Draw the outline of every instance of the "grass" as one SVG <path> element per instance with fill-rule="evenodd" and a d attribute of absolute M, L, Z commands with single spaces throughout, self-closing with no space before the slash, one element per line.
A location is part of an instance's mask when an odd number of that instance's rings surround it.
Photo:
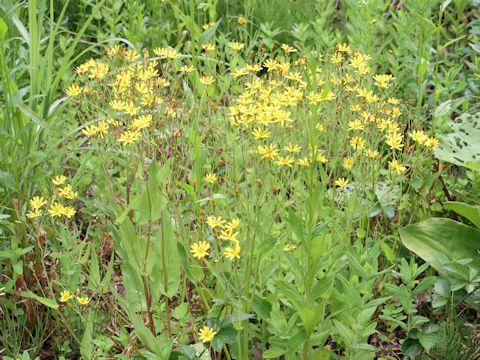
<path fill-rule="evenodd" d="M 465 284 L 439 274 L 404 248 L 398 237 L 399 228 L 439 214 L 453 191 L 460 201 L 479 186 L 473 171 L 456 168 L 440 172 L 435 158 L 436 134 L 443 132 L 460 105 L 469 110 L 472 99 L 449 86 L 454 82 L 472 85 L 479 53 L 470 52 L 453 72 L 446 73 L 451 55 L 464 56 L 460 46 L 477 42 L 473 7 L 461 1 L 388 3 L 382 1 L 317 4 L 290 1 L 232 4 L 220 1 L 143 4 L 134 1 L 106 0 L 94 4 L 57 1 L 4 4 L 5 23 L 0 22 L 3 114 L 1 174 L 2 200 L 0 267 L 3 271 L 0 343 L 15 334 L 0 352 L 6 358 L 32 357 L 69 358 L 206 358 L 249 359 L 260 354 L 265 358 L 393 359 L 400 354 L 413 358 L 440 351 L 450 302 L 436 302 L 439 287 L 449 280 L 457 298 L 479 281 L 473 274 Z M 475 302 L 460 300 L 463 320 L 474 322 Z M 465 174 L 474 180 L 454 184 L 456 174 Z M 444 106 L 446 95 L 461 98 Z M 453 31 L 457 39 L 443 45 Z"/>

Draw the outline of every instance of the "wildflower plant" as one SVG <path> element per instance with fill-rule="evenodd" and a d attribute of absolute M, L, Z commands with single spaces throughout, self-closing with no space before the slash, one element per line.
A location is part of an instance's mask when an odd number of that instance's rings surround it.
<path fill-rule="evenodd" d="M 187 303 L 190 323 L 206 324 L 198 334 L 190 330 L 191 336 L 235 358 L 251 357 L 251 331 L 260 337 L 260 326 L 267 326 L 269 335 L 265 338 L 279 354 L 302 354 L 307 358 L 327 342 L 317 325 L 326 329 L 356 357 L 372 353 L 366 350 L 355 350 L 371 333 L 358 333 L 353 342 L 345 339 L 343 330 L 358 331 L 344 318 L 347 311 L 359 316 L 376 301 L 364 294 L 362 284 L 355 283 L 349 288 L 357 297 L 357 308 L 340 307 L 330 320 L 326 306 L 338 300 L 333 285 L 343 286 L 350 281 L 351 273 L 339 260 L 340 252 L 355 234 L 371 235 L 371 220 L 382 212 L 389 217 L 397 216 L 401 222 L 402 207 L 398 205 L 410 196 L 407 183 L 416 176 L 416 169 L 438 142 L 407 122 L 408 109 L 394 95 L 394 78 L 389 74 L 374 74 L 368 57 L 341 43 L 329 53 L 303 55 L 294 47 L 283 43 L 278 58 L 267 57 L 262 49 L 245 56 L 246 44 L 233 41 L 215 42 L 210 39 L 201 46 L 206 56 L 191 57 L 169 47 L 140 52 L 114 46 L 103 59 L 90 60 L 75 69 L 77 77 L 65 92 L 78 113 L 80 142 L 92 149 L 104 172 L 104 191 L 94 194 L 109 207 L 105 212 L 121 263 L 126 299 L 115 297 L 141 334 L 143 329 L 164 339 L 167 345 L 174 335 L 182 339 L 182 330 L 171 326 L 171 306 L 178 301 Z M 302 332 L 296 335 L 300 341 L 286 348 L 278 341 L 282 331 L 271 313 L 280 316 L 287 314 L 302 323 Z M 379 244 L 370 250 L 361 242 L 358 248 L 371 256 L 360 261 L 378 270 Z M 202 315 L 194 319 L 191 298 L 191 288 L 200 300 Z M 40 197 L 32 200 L 32 216 L 45 205 Z M 230 86 L 223 100 L 215 95 L 219 86 Z M 217 50 L 227 54 L 223 60 L 209 58 L 208 54 Z M 56 191 L 67 198 L 74 193 L 67 185 Z M 368 315 L 360 322 L 371 329 L 374 323 Z M 51 211 L 55 214 L 65 213 L 55 203 Z M 163 312 L 161 324 L 154 319 Z M 77 298 L 79 304 L 87 303 L 85 298 Z M 257 324 L 247 321 L 257 316 Z M 143 332 L 143 342 L 151 338 Z M 274 300 L 284 296 L 286 303 Z"/>

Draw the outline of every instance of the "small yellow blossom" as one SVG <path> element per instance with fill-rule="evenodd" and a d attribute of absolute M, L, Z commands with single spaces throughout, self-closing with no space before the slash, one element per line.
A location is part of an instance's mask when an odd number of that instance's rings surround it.
<path fill-rule="evenodd" d="M 281 47 L 285 52 L 285 53 L 289 54 L 287 53 L 292 53 L 297 51 L 298 50 L 294 48 L 287 44 L 282 44 Z"/>
<path fill-rule="evenodd" d="M 59 186 L 57 185 L 61 185 L 66 181 L 66 177 L 62 175 L 58 175 L 60 176 L 56 176 L 52 181 L 53 184 Z"/>
<path fill-rule="evenodd" d="M 210 342 L 214 337 L 217 333 L 217 332 L 207 326 L 204 326 L 199 332 L 198 334 L 199 338 L 203 343 Z"/>
<path fill-rule="evenodd" d="M 208 225 L 212 228 L 214 228 L 218 226 L 223 228 L 222 224 L 226 222 L 226 220 L 222 220 L 222 218 L 221 216 L 215 217 L 213 215 L 209 217 L 208 217 L 206 221 L 207 225 Z"/>
<path fill-rule="evenodd" d="M 52 217 L 64 215 L 64 209 L 63 205 L 57 202 L 55 202 L 50 205 L 50 207 L 49 212 Z"/>
<path fill-rule="evenodd" d="M 432 148 L 436 148 L 439 144 L 439 140 L 435 138 L 431 137 L 429 137 L 425 142 L 425 146 Z"/>
<path fill-rule="evenodd" d="M 216 80 L 212 77 L 204 76 L 200 78 L 200 83 L 201 83 L 207 86 L 212 84 Z"/>
<path fill-rule="evenodd" d="M 217 179 L 217 175 L 214 173 L 207 173 L 204 179 L 207 182 L 213 184 Z"/>
<path fill-rule="evenodd" d="M 246 22 L 246 18 L 245 20 L 244 18 L 240 16 L 238 19 L 238 23 L 240 24 L 244 24 Z"/>
<path fill-rule="evenodd" d="M 267 138 L 270 136 L 271 132 L 267 129 L 255 128 L 252 132 L 256 140 L 257 139 Z"/>
<path fill-rule="evenodd" d="M 67 96 L 75 96 L 81 93 L 81 89 L 76 82 L 73 82 L 67 89 L 65 92 Z"/>
<path fill-rule="evenodd" d="M 38 209 L 34 209 L 34 211 L 29 211 L 26 215 L 27 217 L 31 219 L 31 218 L 35 218 L 41 216 L 42 214 L 42 210 Z"/>
<path fill-rule="evenodd" d="M 353 166 L 353 159 L 350 157 L 348 157 L 343 160 L 343 167 L 345 167 L 347 169 L 351 169 Z"/>
<path fill-rule="evenodd" d="M 240 258 L 239 254 L 241 250 L 241 248 L 238 243 L 234 246 L 236 247 L 228 247 L 226 248 L 224 253 L 226 258 L 230 260 L 232 260 L 236 258 Z"/>
<path fill-rule="evenodd" d="M 60 295 L 61 296 L 59 300 L 62 302 L 66 302 L 73 297 L 73 293 L 69 291 L 65 290 L 61 292 Z"/>
<path fill-rule="evenodd" d="M 194 71 L 196 69 L 192 66 L 185 65 L 183 66 L 178 69 L 179 71 L 184 73 L 187 74 Z"/>
<path fill-rule="evenodd" d="M 210 245 L 208 241 L 201 241 L 197 243 L 192 245 L 191 246 L 191 252 L 195 258 L 199 259 L 210 256 L 208 250 L 210 249 Z"/>
<path fill-rule="evenodd" d="M 339 186 L 340 187 L 344 187 L 348 184 L 349 180 L 344 178 L 340 178 L 335 181 L 335 185 Z"/>
<path fill-rule="evenodd" d="M 72 207 L 63 207 L 63 209 L 62 214 L 69 218 L 76 214 L 76 210 Z"/>
<path fill-rule="evenodd" d="M 91 126 L 86 125 L 84 129 L 82 129 L 82 133 L 87 136 L 92 136 L 96 134 L 98 130 L 96 126 L 93 125 Z"/>
<path fill-rule="evenodd" d="M 89 302 L 89 298 L 87 297 L 79 297 L 77 296 L 76 298 L 79 304 L 84 305 L 88 304 Z"/>
<path fill-rule="evenodd" d="M 283 250 L 285 252 L 289 252 L 295 250 L 297 247 L 298 246 L 294 244 L 290 244 L 290 245 L 285 247 Z"/>
<path fill-rule="evenodd" d="M 46 202 L 43 198 L 43 197 L 36 196 L 31 199 L 30 200 L 30 206 L 34 209 L 38 209 L 42 207 Z"/>
<path fill-rule="evenodd" d="M 125 144 L 129 144 L 135 142 L 140 137 L 140 133 L 137 131 L 132 131 L 128 130 L 124 132 L 123 132 L 119 138 L 118 141 Z"/>
<path fill-rule="evenodd" d="M 298 164 L 305 167 L 309 167 L 310 165 L 310 164 L 309 160 L 305 157 L 304 158 L 298 159 Z"/>
<path fill-rule="evenodd" d="M 289 152 L 291 153 L 295 153 L 300 151 L 301 149 L 302 148 L 298 145 L 293 145 L 289 142 L 287 146 L 284 147 L 284 150 Z"/>
<path fill-rule="evenodd" d="M 203 44 L 202 47 L 205 52 L 214 51 L 215 49 L 215 45 L 213 44 Z"/>
<path fill-rule="evenodd" d="M 396 172 L 400 174 L 406 171 L 406 167 L 399 163 L 398 162 L 396 159 L 391 160 L 393 161 L 389 161 L 389 163 L 396 171 Z"/>
<path fill-rule="evenodd" d="M 240 51 L 241 50 L 244 48 L 245 44 L 237 42 L 233 42 L 234 43 L 230 43 L 228 46 L 234 50 Z"/>
<path fill-rule="evenodd" d="M 240 220 L 238 219 L 234 219 L 229 222 L 224 227 L 225 230 L 232 231 L 237 228 L 240 224 Z"/>
<path fill-rule="evenodd" d="M 352 138 L 350 141 L 351 146 L 356 149 L 363 149 L 364 147 L 365 141 L 362 137 L 359 136 Z"/>

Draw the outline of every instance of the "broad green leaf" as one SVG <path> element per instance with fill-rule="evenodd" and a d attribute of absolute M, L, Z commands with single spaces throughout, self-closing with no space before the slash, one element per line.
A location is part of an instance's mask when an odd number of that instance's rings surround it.
<path fill-rule="evenodd" d="M 257 295 L 254 295 L 252 307 L 253 309 L 260 319 L 269 319 L 272 308 L 272 307 L 271 303 Z"/>
<path fill-rule="evenodd" d="M 441 218 L 433 218 L 422 222 L 399 229 L 400 236 L 403 243 L 408 249 L 414 252 L 438 271 L 442 273 L 442 264 L 437 253 L 441 253 L 451 261 L 469 258 L 474 258 L 470 265 L 480 272 L 480 256 L 478 256 L 480 248 L 480 231 L 474 228 L 449 219 Z"/>
<path fill-rule="evenodd" d="M 263 358 L 267 359 L 279 357 L 285 354 L 286 352 L 286 350 L 284 349 L 273 347 L 264 352 L 262 355 Z"/>
<path fill-rule="evenodd" d="M 204 31 L 198 38 L 198 43 L 201 45 L 208 43 L 213 36 L 215 34 L 216 30 L 221 22 L 222 19 L 220 18 L 215 24 Z"/>
<path fill-rule="evenodd" d="M 311 290 L 311 296 L 312 300 L 316 301 L 319 298 L 331 287 L 333 283 L 333 279 L 330 277 L 326 276 L 316 281 Z"/>
<path fill-rule="evenodd" d="M 97 290 L 100 284 L 100 280 L 99 265 L 98 260 L 95 249 L 93 247 L 91 253 L 92 253 L 91 258 L 89 278 L 89 288 L 92 290 Z"/>
<path fill-rule="evenodd" d="M 80 350 L 84 359 L 88 359 L 88 360 L 92 359 L 92 355 L 93 347 L 92 339 L 93 325 L 92 313 L 91 311 L 88 317 L 87 323 L 84 328 L 84 333 L 80 346 Z"/>
<path fill-rule="evenodd" d="M 4 20 L 0 18 L 0 39 L 3 40 L 7 31 L 8 31 L 8 27 Z"/>
<path fill-rule="evenodd" d="M 59 306 L 55 299 L 47 298 L 39 296 L 31 292 L 21 291 L 20 294 L 23 297 L 35 299 L 44 305 L 53 309 L 58 309 Z"/>
<path fill-rule="evenodd" d="M 467 218 L 470 221 L 480 230 L 480 206 L 474 206 L 470 205 L 460 202 L 448 202 L 444 204 L 444 209 L 451 210 L 463 217 Z"/>

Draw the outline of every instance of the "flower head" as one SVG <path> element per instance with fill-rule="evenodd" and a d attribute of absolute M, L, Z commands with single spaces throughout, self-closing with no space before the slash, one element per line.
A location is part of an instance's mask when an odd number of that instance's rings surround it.
<path fill-rule="evenodd" d="M 73 293 L 69 291 L 65 290 L 61 292 L 60 295 L 61 296 L 60 299 L 61 302 L 65 302 L 72 298 L 73 297 Z"/>
<path fill-rule="evenodd" d="M 89 302 L 89 298 L 87 297 L 79 297 L 77 296 L 76 298 L 79 304 L 84 305 L 88 304 Z"/>
<path fill-rule="evenodd" d="M 217 179 L 217 175 L 214 173 L 207 173 L 204 179 L 207 182 L 213 184 Z"/>
<path fill-rule="evenodd" d="M 215 217 L 212 215 L 212 216 L 207 218 L 206 223 L 212 228 L 214 228 L 218 226 L 220 227 L 224 227 L 221 225 L 226 222 L 226 220 L 222 220 L 222 218 L 221 216 Z"/>
<path fill-rule="evenodd" d="M 199 259 L 210 256 L 208 251 L 210 248 L 210 244 L 206 241 L 201 241 L 197 243 L 192 245 L 191 246 L 191 252 L 195 258 Z"/>
<path fill-rule="evenodd" d="M 205 343 L 211 341 L 217 333 L 212 329 L 207 326 L 205 326 L 199 331 L 198 335 L 200 340 Z"/>
<path fill-rule="evenodd" d="M 226 258 L 230 260 L 232 260 L 236 258 L 240 258 L 239 254 L 241 250 L 241 248 L 238 243 L 234 246 L 236 247 L 228 247 L 226 248 L 224 253 Z"/>
<path fill-rule="evenodd" d="M 335 181 L 335 185 L 339 186 L 340 187 L 344 187 L 348 184 L 349 180 L 344 178 L 340 178 Z"/>
<path fill-rule="evenodd" d="M 62 175 L 58 175 L 60 176 L 56 176 L 52 181 L 53 184 L 56 185 L 61 185 L 66 181 L 66 177 Z"/>

